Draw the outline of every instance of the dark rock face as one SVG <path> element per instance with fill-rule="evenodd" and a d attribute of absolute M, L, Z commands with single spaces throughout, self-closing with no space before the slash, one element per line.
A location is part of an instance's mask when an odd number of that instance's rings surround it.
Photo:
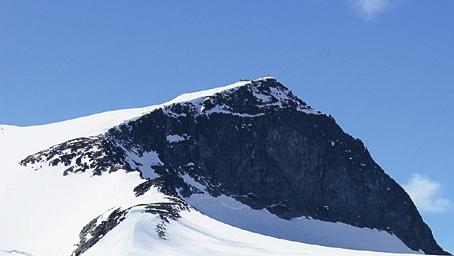
<path fill-rule="evenodd" d="M 188 183 L 181 177 L 187 175 L 204 186 L 209 194 L 216 196 L 223 194 L 233 197 L 254 209 L 266 209 L 284 220 L 304 216 L 331 222 L 340 222 L 360 227 L 373 228 L 386 231 L 397 236 L 411 249 L 417 251 L 421 250 L 428 254 L 447 254 L 435 241 L 430 229 L 423 221 L 413 202 L 404 190 L 375 163 L 361 141 L 343 132 L 332 117 L 316 112 L 295 96 L 285 87 L 274 79 L 267 78 L 248 82 L 242 86 L 225 90 L 203 98 L 167 105 L 128 123 L 113 128 L 103 136 L 92 138 L 81 138 L 58 145 L 24 159 L 21 165 L 47 163 L 52 166 L 61 163 L 68 167 L 64 174 L 92 169 L 96 175 L 121 169 L 128 171 L 140 171 L 145 179 L 145 168 L 152 168 L 160 177 L 148 180 L 133 189 L 137 196 L 141 196 L 152 186 L 158 186 L 162 192 L 177 197 L 177 191 L 184 197 L 203 192 Z M 143 157 L 152 151 L 160 159 L 149 167 L 128 159 L 128 153 Z"/>
<path fill-rule="evenodd" d="M 185 197 L 198 192 L 196 188 L 184 183 L 181 175 L 187 174 L 198 182 L 206 186 L 208 192 L 214 196 L 225 194 L 231 196 L 255 209 L 265 209 L 284 219 L 306 216 L 316 219 L 384 230 L 397 236 L 412 250 L 422 250 L 428 254 L 446 254 L 435 241 L 429 228 L 423 221 L 411 199 L 404 190 L 375 163 L 361 141 L 343 132 L 331 117 L 315 112 L 274 79 L 267 79 L 253 82 L 234 90 L 209 96 L 200 103 L 189 102 L 174 104 L 155 111 L 136 120 L 109 131 L 109 138 L 129 149 L 135 149 L 139 155 L 152 151 L 156 152 L 164 165 L 153 167 L 157 173 L 166 178 L 167 184 L 176 189 Z M 176 135 L 185 139 L 170 141 L 168 136 Z"/>
<path fill-rule="evenodd" d="M 35 170 L 40 169 L 42 165 L 56 166 L 60 164 L 64 165 L 66 168 L 63 174 L 85 172 L 87 170 L 92 170 L 93 175 L 100 175 L 104 172 L 114 172 L 120 169 L 128 171 L 132 171 L 131 167 L 125 159 L 126 155 L 124 150 L 107 139 L 103 136 L 96 136 L 87 138 L 83 137 L 74 139 L 61 144 L 56 145 L 50 148 L 29 156 L 19 163 L 24 166 L 34 165 Z"/>

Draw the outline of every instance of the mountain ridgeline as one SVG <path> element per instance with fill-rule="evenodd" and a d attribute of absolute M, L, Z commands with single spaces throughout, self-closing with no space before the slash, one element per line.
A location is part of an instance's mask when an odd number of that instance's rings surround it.
<path fill-rule="evenodd" d="M 229 196 L 254 209 L 265 209 L 282 219 L 290 220 L 294 218 L 304 217 L 331 222 L 339 222 L 355 226 L 376 229 L 395 235 L 414 251 L 421 250 L 427 254 L 447 254 L 435 241 L 430 229 L 423 221 L 414 204 L 406 192 L 376 164 L 361 141 L 343 132 L 332 117 L 315 111 L 274 78 L 269 77 L 250 81 L 244 81 L 242 85 L 196 96 L 167 104 L 133 120 L 112 128 L 105 135 L 66 142 L 67 146 L 57 146 L 28 157 L 22 161 L 23 165 L 44 162 L 54 165 L 62 163 L 68 166 L 65 175 L 74 172 L 83 172 L 90 169 L 97 170 L 92 174 L 97 175 L 122 169 L 129 171 L 140 171 L 145 181 L 136 191 L 138 196 L 150 186 L 158 186 L 168 195 L 186 198 L 198 193 L 207 193 L 215 197 L 222 195 Z M 184 176 L 188 176 L 203 187 L 205 191 L 185 181 Z M 147 155 L 156 158 L 147 164 L 137 161 Z M 79 152 L 78 148 L 87 147 L 88 142 L 96 146 L 96 150 L 84 150 Z M 61 147 L 70 149 L 67 154 L 56 154 L 65 150 Z"/>

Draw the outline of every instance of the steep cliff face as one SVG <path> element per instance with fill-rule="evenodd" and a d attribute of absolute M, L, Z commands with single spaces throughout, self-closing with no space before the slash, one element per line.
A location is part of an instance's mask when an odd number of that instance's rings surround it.
<path fill-rule="evenodd" d="M 441 254 L 445 253 L 436 243 L 429 228 L 423 221 L 412 201 L 403 189 L 376 164 L 361 141 L 343 132 L 333 118 L 314 111 L 276 80 L 270 78 L 253 81 L 238 88 L 209 96 L 198 100 L 173 104 L 110 131 L 111 138 L 130 150 L 135 149 L 139 154 L 152 151 L 156 152 L 163 164 L 154 167 L 157 173 L 168 178 L 168 182 L 176 189 L 181 189 L 181 194 L 186 197 L 197 192 L 197 188 L 183 182 L 181 176 L 186 174 L 205 186 L 212 196 L 223 194 L 231 196 L 255 209 L 265 209 L 282 218 L 287 219 L 304 216 L 327 221 L 345 223 L 360 227 L 374 228 L 395 234 L 410 248 L 416 251 L 421 250 L 429 254 Z"/>
<path fill-rule="evenodd" d="M 137 193 L 158 184 L 165 193 L 185 197 L 204 192 L 214 196 L 227 195 L 255 209 L 265 209 L 279 217 L 287 220 L 303 216 L 331 222 L 340 222 L 360 227 L 367 227 L 385 231 L 395 235 L 414 251 L 421 250 L 428 254 L 447 254 L 436 243 L 428 226 L 424 223 L 413 202 L 404 190 L 376 164 L 361 141 L 343 132 L 332 117 L 313 110 L 274 78 L 264 78 L 251 81 L 244 81 L 235 86 L 193 95 L 186 95 L 143 116 L 111 129 L 106 135 L 90 140 L 99 140 L 98 146 L 108 145 L 107 149 L 100 149 L 103 163 L 120 167 L 129 171 L 137 170 L 150 181 L 137 188 Z M 84 171 L 83 164 L 97 162 L 92 153 L 86 160 L 77 160 L 77 153 L 65 158 L 70 172 L 76 170 Z M 24 160 L 21 164 L 38 163 L 53 152 L 41 152 Z M 104 171 L 116 171 L 103 165 L 94 175 L 100 175 Z M 185 182 L 186 175 L 200 186 Z"/>

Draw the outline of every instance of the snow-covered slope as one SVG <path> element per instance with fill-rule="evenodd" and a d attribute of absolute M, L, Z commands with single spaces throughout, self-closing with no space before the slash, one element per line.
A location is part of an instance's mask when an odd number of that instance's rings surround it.
<path fill-rule="evenodd" d="M 228 90 L 234 90 L 251 82 L 244 81 L 225 87 L 192 94 L 183 95 L 165 104 L 146 108 L 114 111 L 42 126 L 24 127 L 0 125 L 0 204 L 2 208 L 0 215 L 0 255 L 170 255 L 387 255 L 386 253 L 370 252 L 324 247 L 319 245 L 357 249 L 413 253 L 396 237 L 388 233 L 375 230 L 357 228 L 343 224 L 323 222 L 301 218 L 288 221 L 281 219 L 266 211 L 254 210 L 230 197 L 225 196 L 213 197 L 205 193 L 195 194 L 185 200 L 194 208 L 181 201 L 178 196 L 164 192 L 159 181 L 150 180 L 159 177 L 150 166 L 161 164 L 158 155 L 152 151 L 145 154 L 129 151 L 127 159 L 131 165 L 144 166 L 141 172 L 122 169 L 96 176 L 90 171 L 62 175 L 68 167 L 60 163 L 53 166 L 41 161 L 33 166 L 21 166 L 19 162 L 34 153 L 75 138 L 103 135 L 107 130 L 129 120 L 134 120 L 151 111 L 168 107 L 177 102 L 192 102 L 202 110 L 202 103 L 208 96 Z M 263 104 L 287 104 L 294 99 L 275 91 L 274 95 L 266 95 L 261 98 Z M 182 177 L 186 183 L 203 191 L 205 186 L 189 177 Z M 229 108 L 213 108 L 206 111 L 240 114 Z M 183 136 L 170 135 L 166 137 L 170 143 L 187 139 Z M 304 104 L 298 108 L 308 114 L 318 114 Z"/>
<path fill-rule="evenodd" d="M 319 245 L 350 249 L 386 252 L 415 253 L 408 248 L 405 244 L 396 237 L 386 232 L 374 229 L 354 227 L 346 224 L 326 222 L 303 217 L 290 220 L 284 220 L 272 214 L 265 209 L 259 210 L 254 210 L 230 197 L 223 195 L 217 197 L 213 197 L 206 194 L 196 194 L 185 200 L 190 204 L 205 214 L 212 217 L 217 220 L 239 228 L 257 233 L 287 240 Z"/>
<path fill-rule="evenodd" d="M 159 217 L 145 213 L 140 208 L 133 212 L 115 229 L 96 245 L 87 251 L 84 255 L 167 255 L 171 256 L 194 255 L 207 256 L 230 255 L 255 255 L 259 256 L 270 255 L 292 255 L 323 256 L 327 255 L 350 256 L 358 255 L 367 256 L 385 256 L 410 255 L 408 254 L 393 254 L 363 251 L 358 251 L 326 247 L 294 242 L 261 235 L 236 228 L 210 218 L 196 211 L 186 211 L 181 213 L 181 219 L 169 222 L 165 239 L 160 238 L 156 232 L 151 232 L 160 221 Z"/>

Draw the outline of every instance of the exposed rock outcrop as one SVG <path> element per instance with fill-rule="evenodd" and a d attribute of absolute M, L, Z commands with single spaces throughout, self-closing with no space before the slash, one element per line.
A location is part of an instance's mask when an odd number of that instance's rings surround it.
<path fill-rule="evenodd" d="M 265 209 L 284 219 L 306 216 L 316 219 L 384 230 L 397 236 L 412 250 L 421 250 L 429 254 L 446 254 L 435 241 L 429 228 L 423 221 L 414 204 L 406 192 L 376 164 L 362 142 L 343 132 L 332 117 L 314 111 L 275 79 L 268 78 L 253 81 L 243 86 L 206 97 L 198 101 L 191 101 L 172 104 L 110 131 L 108 136 L 128 149 L 134 148 L 140 153 L 155 151 L 164 164 L 154 168 L 157 173 L 166 177 L 169 183 L 185 197 L 197 193 L 197 189 L 184 183 L 181 176 L 187 174 L 205 186 L 212 196 L 223 194 L 231 196 L 255 209 Z M 179 136 L 180 141 L 169 141 L 169 136 Z"/>
<path fill-rule="evenodd" d="M 160 177 L 151 179 L 136 187 L 135 192 L 138 197 L 152 186 L 158 186 L 168 195 L 176 196 L 177 192 L 184 197 L 201 192 L 197 187 L 185 182 L 183 176 L 187 175 L 206 188 L 207 192 L 213 196 L 224 194 L 232 197 L 254 209 L 266 209 L 284 220 L 304 216 L 331 222 L 340 222 L 359 227 L 367 227 L 385 231 L 395 235 L 414 251 L 421 250 L 428 254 L 447 254 L 435 241 L 430 229 L 423 221 L 414 204 L 406 192 L 376 164 L 362 142 L 343 132 L 332 117 L 313 110 L 284 86 L 273 78 L 263 78 L 209 93 L 203 93 L 168 104 L 136 119 L 111 129 L 104 136 L 71 141 L 31 156 L 23 161 L 23 165 L 48 162 L 51 166 L 62 163 L 68 166 L 66 174 L 95 168 L 95 175 L 120 168 L 130 171 L 141 171 L 144 178 L 150 178 L 144 173 L 145 168 L 151 168 Z M 148 167 L 128 157 L 131 153 L 138 158 L 151 154 L 155 158 Z M 90 142 L 97 150 L 90 150 Z"/>

